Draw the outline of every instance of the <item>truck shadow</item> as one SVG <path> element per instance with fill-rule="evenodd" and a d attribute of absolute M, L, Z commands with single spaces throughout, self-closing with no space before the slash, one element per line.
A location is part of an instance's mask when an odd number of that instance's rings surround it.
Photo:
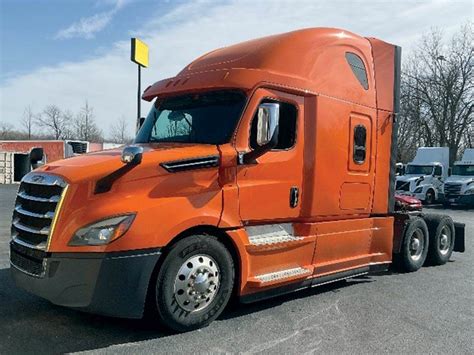
<path fill-rule="evenodd" d="M 0 353 L 62 353 L 97 349 L 115 345 L 173 336 L 173 334 L 151 320 L 135 320 L 112 318 L 84 313 L 57 306 L 17 288 L 11 278 L 9 269 L 0 269 L 0 332 L 2 340 L 0 342 Z M 293 300 L 317 295 L 326 292 L 337 292 L 342 288 L 358 283 L 372 282 L 371 277 L 362 277 L 346 281 L 342 281 L 277 297 L 268 300 L 246 305 L 236 303 L 229 306 L 227 310 L 220 316 L 219 321 L 241 317 L 275 307 Z"/>

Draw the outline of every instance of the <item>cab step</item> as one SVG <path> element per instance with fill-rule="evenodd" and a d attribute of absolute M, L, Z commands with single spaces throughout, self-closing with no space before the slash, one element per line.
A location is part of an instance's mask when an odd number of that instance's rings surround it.
<path fill-rule="evenodd" d="M 276 224 L 266 225 L 250 226 L 246 227 L 249 242 L 246 246 L 247 251 L 253 253 L 264 252 L 270 250 L 274 250 L 287 248 L 298 245 L 314 242 L 316 236 L 306 236 L 306 237 L 295 235 L 292 224 L 288 223 Z"/>
<path fill-rule="evenodd" d="M 258 275 L 249 279 L 248 282 L 249 286 L 254 287 L 263 287 L 275 284 L 294 280 L 306 277 L 313 273 L 313 269 L 312 265 L 307 267 L 299 267 L 288 269 L 278 271 L 270 273 Z"/>
<path fill-rule="evenodd" d="M 277 235 L 263 235 L 253 236 L 249 237 L 249 241 L 251 245 L 259 246 L 264 245 L 268 245 L 280 243 L 284 243 L 302 240 L 304 239 L 303 237 L 299 237 L 288 235 L 281 235 L 275 234 Z"/>

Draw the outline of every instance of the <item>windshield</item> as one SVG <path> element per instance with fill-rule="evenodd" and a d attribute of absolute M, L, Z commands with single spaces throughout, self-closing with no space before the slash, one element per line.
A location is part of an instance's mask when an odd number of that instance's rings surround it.
<path fill-rule="evenodd" d="M 454 165 L 452 173 L 452 175 L 465 176 L 474 176 L 474 165 Z"/>
<path fill-rule="evenodd" d="M 406 174 L 421 175 L 431 175 L 433 170 L 433 166 L 417 165 L 408 165 L 407 167 Z"/>
<path fill-rule="evenodd" d="M 238 91 L 225 90 L 183 95 L 156 100 L 136 138 L 135 143 L 171 142 L 211 144 L 215 145 L 228 143 L 244 108 L 246 97 L 242 92 Z"/>

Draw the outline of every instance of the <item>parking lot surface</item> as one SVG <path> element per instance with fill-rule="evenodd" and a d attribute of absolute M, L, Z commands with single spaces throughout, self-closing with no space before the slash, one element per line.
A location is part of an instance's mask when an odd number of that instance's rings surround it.
<path fill-rule="evenodd" d="M 116 319 L 86 314 L 59 307 L 15 287 L 9 275 L 8 246 L 10 235 L 10 221 L 17 185 L 0 185 L 0 354 L 25 353 L 50 353 L 88 351 L 96 353 L 127 353 L 150 352 L 159 353 L 180 352 L 231 353 L 235 352 L 260 353 L 449 353 L 463 354 L 472 353 L 474 348 L 474 210 L 432 208 L 429 212 L 450 214 L 455 221 L 466 223 L 466 253 L 454 253 L 449 263 L 439 267 L 424 267 L 416 273 L 402 274 L 392 271 L 383 274 L 358 278 L 304 291 L 249 305 L 237 305 L 225 311 L 221 317 L 207 328 L 184 334 L 171 334 L 151 321 Z"/>

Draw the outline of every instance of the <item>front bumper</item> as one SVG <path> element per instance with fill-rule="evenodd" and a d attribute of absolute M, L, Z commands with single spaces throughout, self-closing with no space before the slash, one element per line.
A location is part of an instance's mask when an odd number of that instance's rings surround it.
<path fill-rule="evenodd" d="M 142 318 L 144 310 L 146 297 L 152 274 L 161 253 L 159 249 L 150 249 L 124 252 L 104 253 L 44 253 L 42 260 L 38 259 L 39 255 L 12 241 L 11 246 L 11 273 L 17 285 L 29 292 L 44 298 L 55 304 L 93 313 L 111 316 L 129 318 Z M 35 272 L 29 272 L 30 268 Z"/>
<path fill-rule="evenodd" d="M 463 205 L 474 206 L 474 195 L 470 194 L 471 195 L 464 195 L 450 196 L 446 196 L 446 201 L 449 203 L 451 203 Z"/>

